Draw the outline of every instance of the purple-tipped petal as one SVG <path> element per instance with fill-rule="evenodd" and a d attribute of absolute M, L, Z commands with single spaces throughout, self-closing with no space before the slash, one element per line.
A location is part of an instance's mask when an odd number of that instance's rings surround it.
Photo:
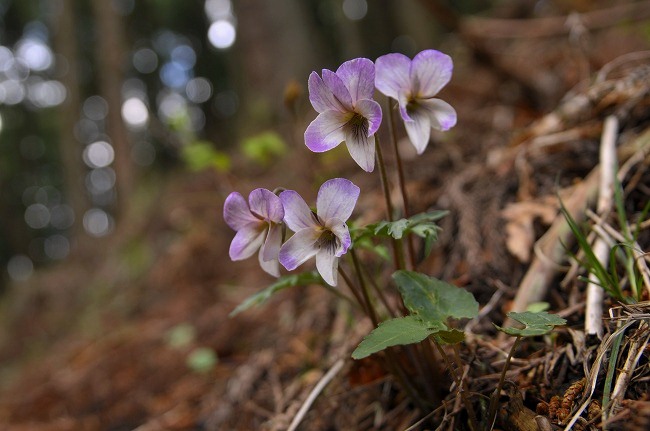
<path fill-rule="evenodd" d="M 266 189 L 259 188 L 252 191 L 249 196 L 249 204 L 251 211 L 264 219 L 277 223 L 281 222 L 284 216 L 284 210 L 281 202 L 278 196 L 277 196 L 272 192 Z"/>
<path fill-rule="evenodd" d="M 410 70 L 411 60 L 407 57 L 398 53 L 383 55 L 377 59 L 375 63 L 375 84 L 378 90 L 387 96 L 397 100 L 399 92 L 410 89 Z"/>
<path fill-rule="evenodd" d="M 267 248 L 268 243 L 266 241 L 262 246 L 258 255 L 258 259 L 260 266 L 264 271 L 273 276 L 278 277 L 280 276 L 279 263 L 276 252 L 276 258 L 268 260 L 264 259 L 264 255 L 268 254 L 268 246 Z"/>
<path fill-rule="evenodd" d="M 351 244 L 351 238 L 348 227 L 342 220 L 338 219 L 331 219 L 327 221 L 326 226 L 338 239 L 340 244 L 335 251 L 334 255 L 337 257 L 341 257 L 342 255 L 346 253 Z"/>
<path fill-rule="evenodd" d="M 265 235 L 265 223 L 261 223 L 256 226 L 246 227 L 238 231 L 232 241 L 230 246 L 229 253 L 231 260 L 236 261 L 245 259 L 251 256 L 260 248 L 263 243 Z"/>
<path fill-rule="evenodd" d="M 337 146 L 345 140 L 345 135 L 342 127 L 349 121 L 350 114 L 346 114 L 336 111 L 329 110 L 318 115 L 316 119 L 311 122 L 304 133 L 305 143 L 308 148 L 314 152 L 322 152 L 327 151 Z"/>
<path fill-rule="evenodd" d="M 225 222 L 234 230 L 239 230 L 252 224 L 256 224 L 258 220 L 251 214 L 248 204 L 241 194 L 237 192 L 233 192 L 229 194 L 224 203 L 224 208 L 223 213 Z"/>
<path fill-rule="evenodd" d="M 363 99 L 372 99 L 375 86 L 375 70 L 373 62 L 366 58 L 356 58 L 345 62 L 337 69 L 336 73 L 341 79 L 349 91 L 353 105 L 357 101 Z"/>
<path fill-rule="evenodd" d="M 397 98 L 400 115 L 403 121 L 414 121 L 409 114 L 408 110 L 409 96 L 405 90 L 399 93 Z"/>
<path fill-rule="evenodd" d="M 404 124 L 409 139 L 416 149 L 417 154 L 422 154 L 426 148 L 429 142 L 431 125 L 430 114 L 426 109 L 416 109 L 410 112 L 411 121 L 405 121 Z"/>
<path fill-rule="evenodd" d="M 355 162 L 366 172 L 371 172 L 374 170 L 375 160 L 375 135 L 368 136 L 356 130 L 349 126 L 345 128 L 345 140 L 348 151 Z"/>
<path fill-rule="evenodd" d="M 337 285 L 337 279 L 338 259 L 333 255 L 324 249 L 323 249 L 316 254 L 316 266 L 318 271 L 325 282 L 334 287 Z"/>
<path fill-rule="evenodd" d="M 270 227 L 263 245 L 261 250 L 263 251 L 261 258 L 265 261 L 277 260 L 279 250 L 282 244 L 282 226 L 278 224 L 273 223 Z"/>
<path fill-rule="evenodd" d="M 321 234 L 318 230 L 309 228 L 298 231 L 288 240 L 282 246 L 279 253 L 279 261 L 289 271 L 293 270 L 315 255 L 318 251 L 317 243 Z"/>
<path fill-rule="evenodd" d="M 329 70 L 325 69 L 322 72 L 322 78 L 324 83 L 337 100 L 343 106 L 345 111 L 351 111 L 353 107 L 352 98 L 348 89 L 340 77 L 335 73 Z"/>
<path fill-rule="evenodd" d="M 417 54 L 412 61 L 411 66 L 410 76 L 414 94 L 418 98 L 430 98 L 434 96 L 450 81 L 453 68 L 452 58 L 447 55 L 435 50 L 426 50 Z"/>
<path fill-rule="evenodd" d="M 360 193 L 360 189 L 349 180 L 342 178 L 335 178 L 329 180 L 322 184 L 319 190 L 317 198 L 317 214 L 322 220 L 339 219 L 344 223 L 350 217 Z"/>
<path fill-rule="evenodd" d="M 312 72 L 309 77 L 308 84 L 309 98 L 312 105 L 317 112 L 321 113 L 329 110 L 333 110 L 341 112 L 345 112 L 345 109 L 341 103 L 337 100 L 318 74 L 316 72 Z"/>
<path fill-rule="evenodd" d="M 422 101 L 421 104 L 429 113 L 432 128 L 443 131 L 446 131 L 455 126 L 457 119 L 457 115 L 455 110 L 451 105 L 444 101 L 439 99 L 431 99 Z"/>
<path fill-rule="evenodd" d="M 284 207 L 285 215 L 285 222 L 289 229 L 295 232 L 305 229 L 317 226 L 313 213 L 300 195 L 296 192 L 292 190 L 285 190 L 280 195 L 280 199 Z"/>
<path fill-rule="evenodd" d="M 284 216 L 284 209 L 278 196 L 269 190 L 261 188 L 257 188 L 251 192 L 248 199 L 250 209 L 253 214 L 265 220 L 277 223 L 281 222 Z"/>
<path fill-rule="evenodd" d="M 369 136 L 375 134 L 379 128 L 382 120 L 382 113 L 381 106 L 376 101 L 368 99 L 363 99 L 358 101 L 355 106 L 355 111 L 362 116 L 368 121 L 368 128 L 367 135 Z"/>

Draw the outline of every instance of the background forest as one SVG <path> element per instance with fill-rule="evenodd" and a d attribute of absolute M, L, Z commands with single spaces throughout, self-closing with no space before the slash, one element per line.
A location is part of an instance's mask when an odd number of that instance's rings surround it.
<path fill-rule="evenodd" d="M 631 140 L 649 127 L 650 1 L 521 0 L 0 0 L 0 428 L 22 430 L 287 429 L 306 396 L 336 358 L 346 357 L 344 371 L 306 415 L 300 429 L 406 429 L 427 414 L 409 404 L 375 361 L 353 362 L 349 354 L 371 327 L 370 321 L 349 329 L 348 310 L 315 285 L 281 292 L 264 306 L 230 318 L 229 313 L 245 298 L 274 282 L 254 261 L 230 262 L 227 248 L 234 234 L 222 220 L 223 201 L 230 191 L 289 185 L 311 197 L 325 178 L 347 175 L 365 191 L 356 208 L 364 223 L 382 219 L 381 188 L 349 159 L 344 146 L 320 156 L 306 150 L 303 135 L 306 125 L 316 117 L 308 100 L 307 78 L 312 71 L 334 70 L 345 60 L 397 52 L 411 57 L 425 49 L 442 50 L 454 60 L 454 76 L 442 94 L 458 113 L 458 125 L 445 135 L 434 132 L 428 152 L 418 158 L 398 128 L 414 213 L 434 208 L 449 211 L 431 255 L 419 262 L 419 270 L 470 290 L 484 309 L 471 330 L 494 336 L 492 321 L 501 325 L 535 256 L 534 246 L 559 212 L 556 193 L 582 182 L 598 163 L 598 146 L 606 114 L 617 113 L 623 138 Z M 583 325 L 585 283 L 577 277 L 560 285 L 560 270 L 549 277 L 550 291 L 537 299 L 568 316 L 571 329 Z M 625 206 L 631 219 L 639 215 L 650 199 L 647 151 L 633 182 L 627 183 Z M 484 376 L 498 374 L 508 347 L 481 337 L 466 356 L 485 363 Z M 548 374 L 563 390 L 582 375 L 582 366 L 563 357 Z M 519 385 L 536 390 L 526 406 L 551 398 L 553 387 L 523 372 Z M 468 429 L 457 405 L 441 423 L 449 429 Z M 495 379 L 470 376 L 474 393 L 490 394 Z M 525 346 L 519 368 L 539 352 L 553 349 L 543 343 Z M 575 110 L 561 110 L 582 94 L 590 101 Z M 637 241 L 647 252 L 650 239 L 646 225 Z M 438 391 L 440 399 L 454 400 L 448 385 Z M 564 331 L 557 344 L 564 346 L 576 341 Z M 435 420 L 408 429 L 434 429 Z M 500 415 L 499 429 L 515 429 Z M 630 387 L 640 400 L 644 385 Z M 648 405 L 639 417 L 650 418 Z"/>

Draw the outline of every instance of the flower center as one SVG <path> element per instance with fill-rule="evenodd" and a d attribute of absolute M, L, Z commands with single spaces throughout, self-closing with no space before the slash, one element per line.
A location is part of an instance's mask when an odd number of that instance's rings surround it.
<path fill-rule="evenodd" d="M 350 128 L 352 133 L 355 138 L 367 138 L 368 134 L 369 123 L 367 119 L 358 113 L 354 113 L 352 117 L 345 125 Z"/>
<path fill-rule="evenodd" d="M 325 248 L 326 251 L 331 254 L 335 254 L 336 250 L 340 247 L 341 244 L 339 238 L 331 231 L 325 228 L 323 228 L 320 236 L 316 244 L 319 249 Z"/>

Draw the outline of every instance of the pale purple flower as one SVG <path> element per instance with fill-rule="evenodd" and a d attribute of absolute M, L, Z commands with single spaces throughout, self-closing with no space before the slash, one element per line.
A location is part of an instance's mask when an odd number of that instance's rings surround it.
<path fill-rule="evenodd" d="M 381 107 L 373 98 L 375 79 L 375 68 L 371 60 L 364 58 L 357 58 L 344 63 L 334 72 L 326 69 L 322 70 L 322 79 L 316 72 L 312 72 L 309 77 L 308 85 L 311 104 L 319 114 L 315 120 L 310 123 L 304 134 L 306 146 L 314 152 L 322 152 L 330 150 L 344 141 L 352 158 L 363 170 L 370 172 L 374 170 L 375 156 L 375 134 L 380 125 L 382 117 Z"/>
<path fill-rule="evenodd" d="M 279 254 L 279 261 L 288 270 L 293 270 L 315 255 L 317 270 L 328 284 L 336 287 L 337 279 L 338 258 L 346 253 L 351 244 L 351 238 L 346 222 L 353 210 L 359 195 L 360 189 L 349 180 L 341 178 L 336 178 L 327 181 L 320 187 L 317 198 L 316 212 L 312 211 L 298 193 L 291 190 L 284 191 L 279 195 L 286 213 L 284 219 L 287 226 L 296 233 L 281 247 Z"/>
<path fill-rule="evenodd" d="M 452 59 L 447 55 L 435 50 L 426 50 L 417 54 L 412 60 L 401 54 L 395 53 L 382 56 L 376 60 L 376 87 L 382 93 L 398 101 L 401 116 L 404 122 L 407 133 L 418 154 L 422 153 L 428 144 L 431 128 L 443 131 L 448 130 L 456 124 L 457 116 L 453 107 L 447 103 L 434 97 L 451 79 L 453 66 Z"/>
<path fill-rule="evenodd" d="M 279 270 L 278 255 L 282 240 L 282 221 L 285 214 L 280 198 L 268 189 L 258 188 L 251 192 L 247 202 L 240 193 L 232 192 L 226 199 L 224 205 L 224 219 L 229 226 L 237 232 L 231 243 L 229 251 L 230 258 L 234 261 L 242 260 L 252 256 L 259 248 L 259 264 L 268 273 L 276 277 L 280 275 Z"/>

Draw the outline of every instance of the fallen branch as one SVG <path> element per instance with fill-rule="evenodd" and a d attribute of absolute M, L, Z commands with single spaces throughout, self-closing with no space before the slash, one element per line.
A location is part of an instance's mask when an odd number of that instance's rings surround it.
<path fill-rule="evenodd" d="M 614 116 L 608 116 L 605 121 L 602 135 L 600 153 L 600 174 L 599 193 L 597 205 L 597 213 L 602 217 L 611 209 L 614 194 L 615 180 L 615 173 L 617 168 L 616 145 L 618 130 L 618 119 Z M 589 283 L 587 287 L 587 293 L 585 323 L 585 331 L 587 335 L 595 335 L 601 340 L 603 333 L 602 321 L 604 292 L 596 275 L 592 271 L 589 275 Z M 594 243 L 593 248 L 594 254 L 604 267 L 607 267 L 609 258 L 609 246 L 605 240 L 598 237 Z"/>

